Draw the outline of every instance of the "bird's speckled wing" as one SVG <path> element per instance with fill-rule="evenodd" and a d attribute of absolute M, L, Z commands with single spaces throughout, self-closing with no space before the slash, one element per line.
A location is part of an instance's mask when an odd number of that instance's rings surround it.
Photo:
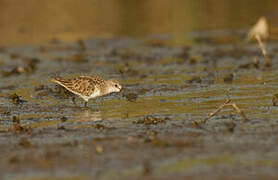
<path fill-rule="evenodd" d="M 59 84 L 64 87 L 68 90 L 75 94 L 86 96 L 89 96 L 95 91 L 97 82 L 101 80 L 104 81 L 101 79 L 96 80 L 91 76 L 81 76 L 74 78 L 70 79 L 54 78 L 53 77 L 52 81 Z"/>

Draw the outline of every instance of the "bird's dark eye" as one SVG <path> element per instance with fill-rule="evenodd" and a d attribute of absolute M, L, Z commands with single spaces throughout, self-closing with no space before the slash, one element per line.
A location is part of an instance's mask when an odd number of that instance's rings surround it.
<path fill-rule="evenodd" d="M 118 85 L 116 83 L 115 87 L 118 88 Z"/>

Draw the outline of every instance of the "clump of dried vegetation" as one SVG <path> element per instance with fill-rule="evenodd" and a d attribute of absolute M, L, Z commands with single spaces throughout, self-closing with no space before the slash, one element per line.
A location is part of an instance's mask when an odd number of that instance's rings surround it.
<path fill-rule="evenodd" d="M 266 67 L 270 67 L 272 66 L 272 62 L 269 56 L 268 55 L 267 51 L 265 47 L 263 40 L 267 40 L 269 37 L 269 25 L 266 18 L 265 17 L 261 17 L 257 22 L 250 30 L 248 34 L 248 39 L 251 40 L 255 39 L 257 42 L 261 50 L 264 57 L 264 66 Z"/>

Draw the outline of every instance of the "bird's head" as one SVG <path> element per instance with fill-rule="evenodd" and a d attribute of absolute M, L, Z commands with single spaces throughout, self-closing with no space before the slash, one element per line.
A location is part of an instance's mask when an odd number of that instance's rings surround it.
<path fill-rule="evenodd" d="M 113 79 L 109 79 L 111 80 L 107 80 L 107 82 L 106 82 L 108 86 L 108 89 L 109 93 L 116 92 L 120 92 L 122 88 L 122 87 L 119 82 L 120 81 Z"/>

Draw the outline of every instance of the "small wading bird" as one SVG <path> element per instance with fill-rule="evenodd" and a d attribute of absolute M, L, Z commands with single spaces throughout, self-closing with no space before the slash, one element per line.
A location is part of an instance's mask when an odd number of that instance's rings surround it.
<path fill-rule="evenodd" d="M 60 85 L 67 89 L 69 91 L 76 95 L 77 95 L 85 100 L 85 102 L 84 106 L 86 107 L 89 100 L 89 99 L 94 98 L 105 95 L 115 92 L 120 92 L 122 88 L 118 81 L 113 79 L 108 80 L 104 80 L 101 78 L 97 76 L 80 76 L 73 78 L 69 79 L 65 79 L 58 77 L 51 79 L 51 81 Z M 74 99 L 72 99 L 75 105 L 75 97 L 72 98 Z"/>

